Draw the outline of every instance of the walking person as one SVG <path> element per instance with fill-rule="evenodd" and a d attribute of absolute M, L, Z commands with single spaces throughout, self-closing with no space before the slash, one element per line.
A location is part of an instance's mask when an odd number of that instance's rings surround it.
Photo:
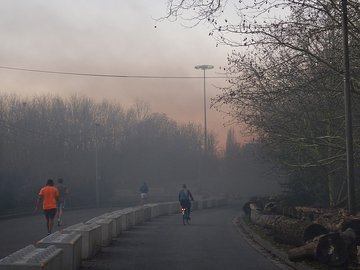
<path fill-rule="evenodd" d="M 149 190 L 149 188 L 147 184 L 146 183 L 145 181 L 142 186 L 140 188 L 140 192 L 141 204 L 145 204 L 145 202 L 146 202 Z"/>
<path fill-rule="evenodd" d="M 41 188 L 39 192 L 36 206 L 36 210 L 38 210 L 40 206 L 40 201 L 42 201 L 42 208 L 44 212 L 45 215 L 48 234 L 51 234 L 53 226 L 54 220 L 57 210 L 57 201 L 59 197 L 59 193 L 57 188 L 55 187 L 54 186 L 54 182 L 52 179 L 48 179 L 45 187 Z"/>
<path fill-rule="evenodd" d="M 58 181 L 57 188 L 59 192 L 59 198 L 57 202 L 57 222 L 58 226 L 61 226 L 63 212 L 65 207 L 65 200 L 68 194 L 68 189 L 64 183 L 62 178 L 59 178 Z"/>

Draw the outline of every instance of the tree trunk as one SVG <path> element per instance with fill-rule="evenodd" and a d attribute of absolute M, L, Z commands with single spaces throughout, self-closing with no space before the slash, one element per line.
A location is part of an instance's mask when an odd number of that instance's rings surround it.
<path fill-rule="evenodd" d="M 281 242 L 298 246 L 301 245 L 319 235 L 328 233 L 328 231 L 321 225 L 306 221 L 290 218 L 280 215 L 267 215 L 256 209 L 256 205 L 250 205 L 251 210 L 251 214 L 250 218 L 253 223 L 263 227 L 269 229 L 274 236 L 276 240 L 281 241 Z"/>
<path fill-rule="evenodd" d="M 324 235 L 319 236 L 315 238 L 312 242 L 307 243 L 306 245 L 289 250 L 288 255 L 289 259 L 293 261 L 300 261 L 308 258 L 315 259 L 322 263 L 326 264 L 330 266 L 339 266 L 344 264 L 350 261 L 356 261 L 356 255 L 357 251 L 355 242 L 356 240 L 356 235 L 354 231 L 350 228 L 340 233 L 331 233 Z"/>

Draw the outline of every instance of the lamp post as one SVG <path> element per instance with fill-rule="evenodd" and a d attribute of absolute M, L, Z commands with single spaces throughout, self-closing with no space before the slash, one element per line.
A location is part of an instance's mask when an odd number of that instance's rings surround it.
<path fill-rule="evenodd" d="M 194 69 L 199 69 L 203 70 L 204 91 L 204 150 L 206 155 L 207 153 L 207 149 L 208 145 L 207 138 L 207 124 L 206 107 L 206 75 L 205 77 L 206 70 L 215 68 L 211 65 L 198 65 L 194 67 L 196 68 Z"/>
<path fill-rule="evenodd" d="M 98 140 L 97 136 L 98 130 L 97 130 L 100 125 L 101 124 L 95 123 L 95 185 L 96 203 L 96 207 L 99 207 L 100 203 L 99 185 L 98 168 Z"/>

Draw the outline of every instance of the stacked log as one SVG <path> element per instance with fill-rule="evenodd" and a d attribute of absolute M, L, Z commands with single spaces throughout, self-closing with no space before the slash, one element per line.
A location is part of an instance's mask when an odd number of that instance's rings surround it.
<path fill-rule="evenodd" d="M 357 245 L 360 245 L 360 218 L 352 216 L 344 209 L 332 209 L 305 207 L 285 207 L 282 202 L 272 201 L 253 201 L 244 205 L 244 211 L 249 215 L 252 222 L 268 230 L 274 237 L 277 241 L 296 246 L 297 247 L 289 251 L 289 259 L 296 261 L 302 260 L 308 258 L 312 258 L 330 266 L 338 266 L 343 265 L 348 262 L 357 262 Z"/>
<path fill-rule="evenodd" d="M 356 236 L 355 231 L 349 228 L 343 232 L 339 233 L 330 233 L 316 237 L 310 242 L 309 242 L 303 246 L 299 247 L 289 250 L 288 255 L 289 259 L 293 261 L 300 261 L 306 259 L 315 259 L 324 264 L 331 266 L 338 266 L 343 265 L 348 262 L 356 260 L 356 256 L 357 250 L 355 242 L 356 240 Z"/>
<path fill-rule="evenodd" d="M 344 209 L 315 208 L 311 207 L 286 207 L 280 202 L 271 201 L 266 203 L 264 209 L 264 213 L 282 215 L 293 218 L 310 221 L 321 225 L 331 232 L 340 232 L 345 230 L 348 228 L 352 228 L 358 236 L 358 242 L 360 245 L 360 218 L 352 216 Z"/>
<path fill-rule="evenodd" d="M 322 225 L 313 223 L 308 221 L 300 220 L 295 219 L 280 215 L 272 215 L 264 214 L 260 211 L 256 205 L 250 203 L 251 213 L 250 219 L 253 223 L 265 228 L 269 230 L 274 236 L 277 240 L 284 243 L 293 245 L 297 246 L 302 245 L 307 241 L 311 240 L 315 237 L 328 232 Z"/>

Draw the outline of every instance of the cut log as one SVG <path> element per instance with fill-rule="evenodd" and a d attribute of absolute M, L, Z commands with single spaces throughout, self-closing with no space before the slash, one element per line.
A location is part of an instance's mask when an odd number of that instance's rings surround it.
<path fill-rule="evenodd" d="M 330 233 L 319 238 L 315 254 L 315 258 L 320 262 L 330 266 L 337 266 L 344 265 L 348 260 L 348 253 L 347 246 L 345 242 L 341 237 L 339 233 Z"/>
<path fill-rule="evenodd" d="M 341 229 L 345 231 L 346 229 L 350 228 L 355 232 L 356 236 L 356 245 L 360 245 L 360 219 L 358 218 L 354 218 L 348 217 L 347 220 L 346 218 L 342 224 L 342 228 Z"/>
<path fill-rule="evenodd" d="M 316 254 L 317 243 L 318 242 L 314 240 L 313 242 L 310 242 L 305 245 L 295 248 L 289 250 L 288 252 L 288 256 L 289 260 L 296 262 L 301 261 L 307 259 L 314 259 Z"/>
<path fill-rule="evenodd" d="M 255 209 L 251 209 L 251 214 L 250 218 L 253 223 L 270 230 L 276 240 L 285 243 L 297 246 L 303 245 L 307 241 L 311 240 L 315 237 L 324 234 L 328 233 L 328 230 L 321 225 L 306 221 L 290 218 L 280 215 L 268 215 L 264 214 L 260 211 Z"/>
<path fill-rule="evenodd" d="M 354 231 L 350 228 L 340 233 L 330 233 L 316 237 L 313 241 L 306 244 L 306 245 L 289 250 L 288 255 L 289 259 L 293 261 L 299 261 L 310 258 L 315 259 L 322 263 L 326 264 L 330 266 L 338 266 L 343 265 L 349 261 L 353 261 L 356 260 L 356 251 L 357 251 L 355 242 L 356 240 L 356 235 Z"/>

